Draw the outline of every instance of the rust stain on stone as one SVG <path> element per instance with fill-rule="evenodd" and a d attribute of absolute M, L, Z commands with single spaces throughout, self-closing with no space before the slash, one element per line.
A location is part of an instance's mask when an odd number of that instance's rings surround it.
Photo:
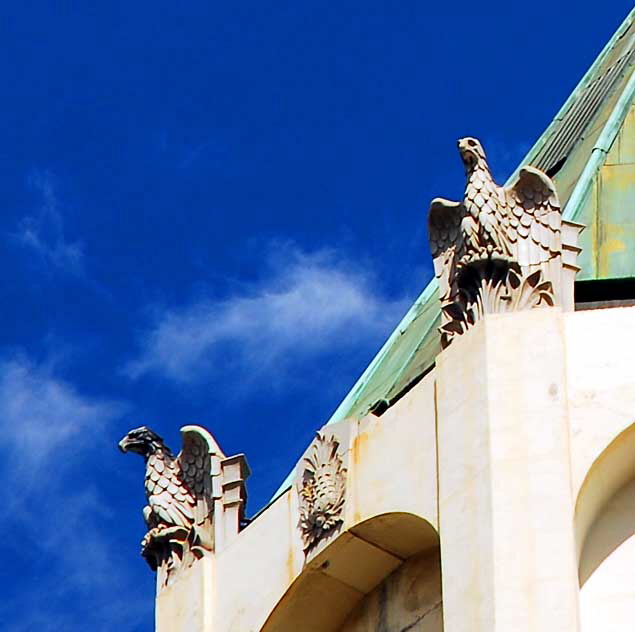
<path fill-rule="evenodd" d="M 288 584 L 291 584 L 295 578 L 294 559 L 292 542 L 289 542 L 287 555 L 285 565 L 288 580 Z M 291 501 L 291 494 L 287 492 L 285 500 L 287 506 L 290 523 L 292 523 L 290 532 L 293 533 L 293 530 L 298 526 L 293 523 L 295 516 Z"/>
<path fill-rule="evenodd" d="M 355 487 L 355 510 L 353 516 L 353 523 L 356 524 L 361 520 L 361 513 L 359 512 L 357 499 L 359 495 L 358 493 L 357 484 L 359 470 L 359 466 L 365 456 L 366 448 L 368 441 L 368 433 L 361 433 L 354 437 L 351 448 L 350 455 L 350 460 L 352 464 L 353 483 Z M 351 473 L 349 470 L 349 477 Z"/>

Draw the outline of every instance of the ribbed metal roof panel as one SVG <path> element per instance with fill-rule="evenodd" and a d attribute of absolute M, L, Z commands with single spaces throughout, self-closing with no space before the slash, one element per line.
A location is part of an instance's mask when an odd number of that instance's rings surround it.
<path fill-rule="evenodd" d="M 546 142 L 542 145 L 530 162 L 533 165 L 551 175 L 555 175 L 554 171 L 559 169 L 586 133 L 607 100 L 615 91 L 631 68 L 635 57 L 635 36 L 630 32 L 634 29 L 632 22 L 612 49 L 607 52 L 604 62 L 598 69 L 594 77 L 579 89 L 576 97 L 562 116 L 553 127 Z"/>
<path fill-rule="evenodd" d="M 551 174 L 556 182 L 563 207 L 582 172 L 591 151 L 616 100 L 632 72 L 635 61 L 635 9 L 625 20 L 549 126 L 534 145 L 520 165 L 531 164 Z M 405 319 L 408 326 L 400 326 L 391 338 L 390 343 L 380 353 L 330 420 L 335 421 L 350 416 L 360 416 L 375 408 L 388 405 L 432 366 L 440 347 L 438 331 L 439 309 L 437 293 L 427 288 Z M 509 179 L 515 181 L 517 170 Z"/>
<path fill-rule="evenodd" d="M 548 127 L 530 150 L 507 182 L 514 181 L 521 166 L 531 164 L 550 174 L 554 178 L 563 208 L 581 177 L 597 141 L 631 75 L 635 64 L 635 8 L 619 28 Z M 440 310 L 434 278 L 408 312 L 401 323 L 334 413 L 329 422 L 335 422 L 348 417 L 360 417 L 372 410 L 382 409 L 391 404 L 434 365 L 435 359 L 441 348 L 437 327 L 440 319 Z M 289 479 L 280 488 L 281 492 L 288 483 Z"/>

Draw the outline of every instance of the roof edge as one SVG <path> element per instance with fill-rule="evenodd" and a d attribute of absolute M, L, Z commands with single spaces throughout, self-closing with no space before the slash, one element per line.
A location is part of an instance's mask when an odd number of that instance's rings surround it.
<path fill-rule="evenodd" d="M 437 279 L 433 277 L 413 304 L 408 310 L 398 325 L 366 368 L 342 401 L 335 410 L 325 425 L 333 424 L 345 418 L 346 411 L 350 409 L 365 386 L 374 374 L 384 358 L 395 342 L 402 334 L 416 317 L 419 306 L 424 304 L 431 298 L 438 287 Z M 294 470 L 292 470 L 272 497 L 271 502 L 283 493 L 291 486 Z"/>
<path fill-rule="evenodd" d="M 526 164 L 530 164 L 548 139 L 555 126 L 562 118 L 574 101 L 578 98 L 579 94 L 587 85 L 591 80 L 598 67 L 602 64 L 605 58 L 610 52 L 616 43 L 624 34 L 635 18 L 635 7 L 627 15 L 615 32 L 602 49 L 599 54 L 560 108 L 555 116 L 541 135 L 529 150 L 509 177 L 505 184 L 508 185 L 516 179 L 521 168 Z"/>
<path fill-rule="evenodd" d="M 395 329 L 328 420 L 327 425 L 341 420 L 352 406 L 365 385 L 374 374 L 391 347 L 416 316 L 418 307 L 426 302 L 439 285 L 434 276 L 413 304 Z M 554 127 L 578 96 L 580 91 L 589 83 L 597 68 L 629 27 L 635 18 L 635 8 L 633 8 L 619 26 L 559 110 L 546 129 L 518 165 L 504 184 L 508 185 L 516 179 L 520 168 L 529 163 L 544 144 Z M 612 131 L 604 132 L 609 128 L 616 126 L 608 146 L 612 143 L 628 108 L 623 102 L 626 93 L 630 94 L 635 88 L 635 84 L 631 85 L 635 74 L 630 79 L 597 142 L 587 166 L 591 172 L 590 162 L 599 160 L 608 150 L 603 149 Z M 568 219 L 574 219 L 577 208 L 571 205 L 571 200 L 585 177 L 590 178 L 586 166 L 563 212 L 563 216 Z M 618 124 L 614 122 L 614 117 L 621 117 Z"/>
<path fill-rule="evenodd" d="M 603 163 L 625 117 L 630 103 L 635 95 L 635 70 L 633 70 L 591 153 L 586 165 L 563 211 L 563 218 L 574 221 L 585 198 L 597 170 Z M 384 358 L 397 340 L 417 316 L 418 308 L 429 301 L 438 287 L 437 279 L 433 277 L 406 313 L 398 325 L 337 407 L 325 425 L 333 424 L 345 418 L 347 411 L 351 409 L 366 385 L 380 366 Z M 633 8 L 622 22 L 560 108 L 555 116 L 506 181 L 507 186 L 516 179 L 520 170 L 524 165 L 529 164 L 548 139 L 553 129 L 594 75 L 595 71 L 635 19 L 635 8 Z M 274 501 L 291 486 L 294 473 L 293 469 L 272 497 L 270 503 Z"/>

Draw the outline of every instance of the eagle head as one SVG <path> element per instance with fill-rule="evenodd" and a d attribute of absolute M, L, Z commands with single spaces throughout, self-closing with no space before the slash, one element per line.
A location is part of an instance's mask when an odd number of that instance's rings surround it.
<path fill-rule="evenodd" d="M 467 169 L 471 169 L 475 167 L 478 162 L 485 160 L 485 153 L 481 144 L 477 139 L 470 137 L 466 137 L 458 140 L 458 148 L 462 159 Z"/>
<path fill-rule="evenodd" d="M 133 452 L 141 455 L 146 459 L 160 449 L 168 450 L 162 438 L 146 426 L 141 426 L 130 431 L 122 438 L 118 445 L 122 452 Z"/>

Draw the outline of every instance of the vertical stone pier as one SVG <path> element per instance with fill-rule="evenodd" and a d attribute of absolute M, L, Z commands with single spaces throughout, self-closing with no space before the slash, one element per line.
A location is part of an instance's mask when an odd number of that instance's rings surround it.
<path fill-rule="evenodd" d="M 466 336 L 461 336 L 437 357 L 437 392 L 439 472 L 439 505 L 445 632 L 534 632 L 541 630 L 568 632 L 578 630 L 578 584 L 573 525 L 574 501 L 571 482 L 563 317 L 560 308 L 545 308 L 510 314 L 489 315 Z"/>
<path fill-rule="evenodd" d="M 212 628 L 214 585 L 215 561 L 214 557 L 210 555 L 196 561 L 191 567 L 184 570 L 178 580 L 169 586 L 157 587 L 155 622 L 155 632 L 209 632 Z"/>

